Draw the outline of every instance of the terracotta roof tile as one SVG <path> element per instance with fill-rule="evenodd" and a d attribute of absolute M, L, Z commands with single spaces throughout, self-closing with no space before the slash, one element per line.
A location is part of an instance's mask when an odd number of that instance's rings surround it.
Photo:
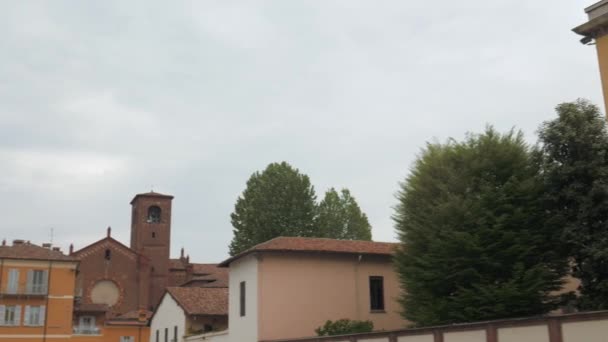
<path fill-rule="evenodd" d="M 45 248 L 28 242 L 24 242 L 20 244 L 14 244 L 10 246 L 0 246 L 0 258 L 17 259 L 49 260 L 56 261 L 79 261 L 76 258 L 65 255 L 59 251 L 55 251 L 49 248 Z"/>
<path fill-rule="evenodd" d="M 224 287 L 229 287 L 228 277 L 218 277 L 215 275 L 208 275 L 206 276 L 196 276 L 187 282 L 181 285 L 187 287 L 217 287 L 215 288 Z"/>
<path fill-rule="evenodd" d="M 145 193 L 136 194 L 130 203 L 131 204 L 139 197 L 149 197 L 164 198 L 173 199 L 174 197 L 175 196 L 163 194 L 152 191 Z"/>
<path fill-rule="evenodd" d="M 285 237 L 278 237 L 257 245 L 241 253 L 226 260 L 219 264 L 220 267 L 226 267 L 232 262 L 237 259 L 254 252 L 274 251 L 283 252 L 312 252 L 331 253 L 354 254 L 391 255 L 393 254 L 398 244 L 394 243 L 366 241 L 350 240 L 341 240 L 321 238 Z"/>
<path fill-rule="evenodd" d="M 170 259 L 169 262 L 169 267 L 170 269 L 181 270 L 185 270 L 187 264 L 180 259 Z"/>
<path fill-rule="evenodd" d="M 184 310 L 188 315 L 228 315 L 228 288 L 211 288 L 189 287 L 168 287 L 167 291 L 172 297 Z"/>
<path fill-rule="evenodd" d="M 105 312 L 109 310 L 109 309 L 108 305 L 104 304 L 83 303 L 74 306 L 74 311 L 81 312 Z"/>

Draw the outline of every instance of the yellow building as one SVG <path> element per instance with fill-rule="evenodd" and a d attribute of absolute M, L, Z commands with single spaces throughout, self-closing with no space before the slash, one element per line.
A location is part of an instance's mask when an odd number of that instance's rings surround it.
<path fill-rule="evenodd" d="M 603 0 L 585 9 L 589 20 L 585 23 L 573 29 L 573 31 L 583 36 L 581 42 L 587 45 L 596 44 L 598 57 L 601 78 L 603 87 L 603 91 L 606 110 L 608 114 L 608 0 Z"/>
<path fill-rule="evenodd" d="M 131 314 L 121 317 L 108 317 L 104 308 L 95 308 L 94 312 L 87 313 L 85 308 L 75 308 L 75 281 L 79 263 L 77 259 L 65 255 L 49 244 L 38 246 L 22 240 L 15 240 L 9 247 L 4 241 L 0 247 L 0 342 L 9 341 L 32 342 L 36 341 L 75 342 L 147 342 L 149 337 L 146 315 Z"/>

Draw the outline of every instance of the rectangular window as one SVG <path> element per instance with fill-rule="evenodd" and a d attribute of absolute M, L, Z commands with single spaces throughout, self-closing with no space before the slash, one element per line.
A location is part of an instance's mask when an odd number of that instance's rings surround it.
<path fill-rule="evenodd" d="M 168 330 L 168 328 L 165 328 L 164 341 L 165 342 L 169 342 L 168 339 L 169 335 Z"/>
<path fill-rule="evenodd" d="M 178 341 L 177 337 L 178 333 L 178 327 L 176 326 L 174 326 L 174 342 L 177 342 Z"/>
<path fill-rule="evenodd" d="M 120 342 L 134 342 L 134 337 L 132 336 L 121 336 L 120 338 Z"/>
<path fill-rule="evenodd" d="M 27 274 L 27 284 L 26 282 L 27 289 L 27 293 L 32 294 L 47 294 L 47 287 L 48 271 L 44 270 L 30 270 Z"/>
<path fill-rule="evenodd" d="M 383 281 L 383 277 L 379 276 L 372 276 L 369 278 L 370 298 L 370 306 L 372 311 L 382 311 L 385 309 L 384 304 L 384 294 Z"/>
<path fill-rule="evenodd" d="M 17 269 L 9 269 L 8 274 L 7 294 L 16 294 L 18 291 L 19 274 L 19 270 Z"/>
<path fill-rule="evenodd" d="M 156 341 L 154 342 L 160 342 L 159 337 L 160 333 L 159 330 L 156 330 Z"/>
<path fill-rule="evenodd" d="M 7 326 L 19 326 L 20 324 L 21 310 L 21 306 L 17 305 L 6 306 L 4 305 L 0 305 L 0 325 Z"/>
<path fill-rule="evenodd" d="M 43 326 L 45 317 L 45 306 L 26 306 L 24 316 L 24 325 L 29 326 Z"/>
<path fill-rule="evenodd" d="M 240 283 L 240 316 L 243 317 L 246 315 L 246 283 L 247 282 L 243 281 L 241 282 Z"/>

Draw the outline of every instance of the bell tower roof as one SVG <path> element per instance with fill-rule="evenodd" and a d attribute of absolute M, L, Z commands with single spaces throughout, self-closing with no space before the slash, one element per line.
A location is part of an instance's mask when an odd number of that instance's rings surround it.
<path fill-rule="evenodd" d="M 142 193 L 135 195 L 135 196 L 130 203 L 131 204 L 133 204 L 138 198 L 142 197 L 161 198 L 170 199 L 170 200 L 174 198 L 174 196 L 163 194 L 152 191 L 146 193 Z"/>

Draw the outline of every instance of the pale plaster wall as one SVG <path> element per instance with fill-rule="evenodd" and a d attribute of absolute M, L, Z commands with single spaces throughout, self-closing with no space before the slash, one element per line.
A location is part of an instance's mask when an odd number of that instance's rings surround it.
<path fill-rule="evenodd" d="M 538 326 L 519 327 L 501 328 L 497 330 L 498 336 L 498 340 L 501 342 L 519 342 L 524 341 L 545 342 L 549 342 L 549 331 L 547 325 L 536 325 Z"/>
<path fill-rule="evenodd" d="M 219 332 L 212 332 L 204 334 L 190 336 L 186 338 L 185 337 L 185 342 L 199 342 L 203 341 L 208 342 L 229 342 L 230 340 L 229 332 L 227 331 L 223 331 Z"/>
<path fill-rule="evenodd" d="M 428 334 L 426 335 L 422 335 L 404 336 L 398 337 L 397 341 L 400 342 L 434 342 L 434 335 L 432 334 Z"/>
<path fill-rule="evenodd" d="M 156 342 L 156 331 L 159 330 L 159 342 L 164 342 L 165 327 L 167 328 L 169 333 L 169 341 L 172 341 L 174 333 L 174 327 L 178 326 L 178 342 L 182 342 L 185 330 L 186 322 L 186 315 L 183 310 L 171 296 L 167 293 L 165 293 L 154 315 L 150 324 L 150 342 Z"/>
<path fill-rule="evenodd" d="M 234 261 L 230 265 L 229 290 L 229 320 L 228 324 L 229 330 L 229 340 L 233 342 L 257 342 L 259 339 L 258 328 L 259 324 L 258 317 L 259 313 L 258 306 L 258 298 L 259 294 L 258 285 L 258 261 L 256 255 L 249 255 Z M 245 299 L 246 315 L 243 317 L 240 316 L 240 282 L 246 281 L 246 295 Z"/>
<path fill-rule="evenodd" d="M 260 309 L 259 340 L 283 339 L 315 336 L 315 329 L 329 320 L 336 320 L 344 318 L 360 320 L 372 320 L 375 330 L 383 329 L 387 330 L 403 328 L 406 324 L 399 314 L 400 307 L 396 300 L 400 292 L 399 284 L 389 257 L 374 257 L 362 256 L 361 260 L 355 255 L 346 255 L 302 253 L 264 253 L 258 260 L 260 293 L 259 297 Z M 385 313 L 370 313 L 369 284 L 369 276 L 384 276 Z M 231 323 L 230 330 L 234 330 Z"/>
<path fill-rule="evenodd" d="M 608 320 L 602 320 L 598 321 L 589 321 L 566 323 L 562 323 L 562 333 L 564 342 L 577 342 L 581 341 L 588 342 L 603 342 L 608 341 Z M 584 336 L 584 340 L 580 339 Z"/>
<path fill-rule="evenodd" d="M 602 81 L 604 100 L 605 105 L 604 109 L 608 116 L 608 35 L 604 35 L 596 39 L 596 45 L 599 65 L 601 81 Z"/>
<path fill-rule="evenodd" d="M 486 342 L 486 330 L 475 330 L 473 331 L 449 332 L 444 334 L 444 342 Z"/>
<path fill-rule="evenodd" d="M 385 338 L 378 338 L 364 339 L 360 339 L 356 341 L 358 342 L 389 342 L 389 338 L 387 337 L 383 337 Z"/>

